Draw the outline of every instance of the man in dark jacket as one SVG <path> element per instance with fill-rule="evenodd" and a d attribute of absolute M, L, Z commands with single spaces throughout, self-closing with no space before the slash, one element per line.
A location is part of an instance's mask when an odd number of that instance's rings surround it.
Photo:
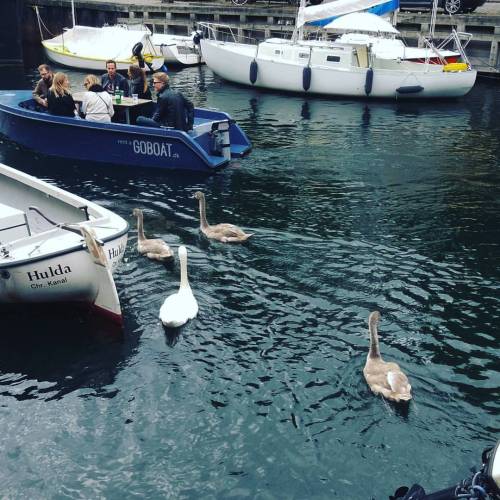
<path fill-rule="evenodd" d="M 114 95 L 115 91 L 119 90 L 123 91 L 123 95 L 127 97 L 129 93 L 129 88 L 127 79 L 121 74 L 117 73 L 116 66 L 116 62 L 113 60 L 108 60 L 106 63 L 106 68 L 107 72 L 101 76 L 101 85 L 109 94 Z"/>
<path fill-rule="evenodd" d="M 158 72 L 153 75 L 153 84 L 157 94 L 157 104 L 152 119 L 141 116 L 137 118 L 137 125 L 148 126 L 165 126 L 170 127 L 187 132 L 193 128 L 194 116 L 194 107 L 192 103 L 179 92 L 171 90 L 169 86 L 169 78 L 167 74 L 162 72 Z"/>
<path fill-rule="evenodd" d="M 32 95 L 34 100 L 41 106 L 47 108 L 47 98 L 49 89 L 52 84 L 53 74 L 51 68 L 46 64 L 41 64 L 38 68 L 39 73 L 41 78 L 37 83 Z"/>

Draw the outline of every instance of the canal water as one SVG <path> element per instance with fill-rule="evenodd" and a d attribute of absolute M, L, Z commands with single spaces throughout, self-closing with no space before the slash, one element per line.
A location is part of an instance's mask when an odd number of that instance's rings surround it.
<path fill-rule="evenodd" d="M 285 95 L 232 85 L 202 67 L 171 71 L 172 83 L 199 106 L 219 108 L 232 114 L 253 142 L 253 152 L 212 177 L 165 173 L 49 158 L 0 138 L 0 160 L 112 209 L 131 223 L 128 248 L 116 279 L 126 324 L 121 337 L 66 310 L 51 315 L 25 310 L 0 317 L 0 497 L 9 499 L 54 498 L 291 499 L 386 499 L 399 485 L 419 482 L 430 492 L 471 476 L 471 468 L 480 466 L 481 451 L 499 437 L 499 309 L 500 89 L 498 82 L 480 79 L 468 97 L 444 102 L 385 102 Z M 130 214 L 135 206 L 144 209 L 146 235 L 163 238 L 176 249 L 182 243 L 189 249 L 189 280 L 200 307 L 199 315 L 179 331 L 164 331 L 157 317 L 162 301 L 178 287 L 179 265 L 162 265 L 137 255 L 135 224 Z M 368 348 L 367 317 L 373 309 L 381 312 L 380 332 L 382 356 L 399 363 L 410 379 L 415 399 L 407 406 L 393 405 L 372 394 L 361 375 Z M 206 192 L 209 222 L 232 222 L 255 234 L 246 245 L 234 246 L 204 240 L 198 231 L 197 190 Z M 31 56 L 24 71 L 3 80 L 2 88 L 29 88 L 37 78 L 36 67 L 40 59 Z M 74 91 L 82 90 L 83 72 L 68 71 Z"/>

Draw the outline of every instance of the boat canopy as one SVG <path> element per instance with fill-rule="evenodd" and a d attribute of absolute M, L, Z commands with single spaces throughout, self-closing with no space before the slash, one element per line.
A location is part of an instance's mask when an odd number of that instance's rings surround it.
<path fill-rule="evenodd" d="M 324 26 L 325 29 L 338 31 L 341 32 L 359 32 L 396 34 L 400 33 L 391 23 L 379 16 L 369 12 L 355 12 L 357 13 L 348 14 L 337 18 Z"/>
<path fill-rule="evenodd" d="M 141 41 L 144 47 L 144 52 L 152 52 L 152 47 L 149 36 L 149 31 L 130 30 L 119 26 L 105 26 L 100 28 L 76 25 L 72 28 L 64 32 L 60 37 L 60 41 L 67 50 L 82 57 L 104 59 L 125 60 L 131 58 L 133 46 Z"/>
<path fill-rule="evenodd" d="M 338 17 L 357 12 L 369 12 L 379 16 L 391 13 L 399 8 L 399 0 L 336 0 L 317 5 L 305 7 L 300 7 L 297 19 L 297 27 L 299 28 L 304 25 L 319 26 L 323 27 Z"/>

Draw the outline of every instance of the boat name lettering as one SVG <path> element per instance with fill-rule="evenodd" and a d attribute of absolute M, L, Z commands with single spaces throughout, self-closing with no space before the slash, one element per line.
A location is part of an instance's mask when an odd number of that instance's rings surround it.
<path fill-rule="evenodd" d="M 63 266 L 59 263 L 56 267 L 49 266 L 47 270 L 41 271 L 40 270 L 28 271 L 27 274 L 30 281 L 34 281 L 44 279 L 52 278 L 55 276 L 60 276 L 64 274 L 71 273 L 72 271 L 70 266 Z M 53 284 L 57 284 L 55 281 Z"/>
<path fill-rule="evenodd" d="M 148 141 L 138 140 L 133 140 L 132 142 L 134 153 L 138 154 L 159 156 L 170 157 L 172 156 L 172 144 L 168 143 L 161 143 Z"/>
<path fill-rule="evenodd" d="M 59 279 L 61 280 L 48 281 L 47 284 L 49 286 L 57 285 L 67 283 L 68 281 L 66 276 L 65 278 Z"/>
<path fill-rule="evenodd" d="M 120 243 L 117 247 L 113 247 L 109 249 L 108 250 L 108 257 L 109 259 L 113 259 L 118 257 L 122 254 L 124 253 L 125 247 L 123 243 Z"/>

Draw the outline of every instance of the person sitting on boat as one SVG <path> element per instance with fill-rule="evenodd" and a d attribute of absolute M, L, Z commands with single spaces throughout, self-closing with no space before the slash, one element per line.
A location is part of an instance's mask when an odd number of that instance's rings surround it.
<path fill-rule="evenodd" d="M 37 83 L 32 95 L 37 104 L 47 109 L 47 97 L 50 86 L 51 88 L 53 77 L 53 73 L 49 65 L 45 64 L 41 64 L 38 68 L 39 73 L 41 78 Z"/>
<path fill-rule="evenodd" d="M 57 71 L 53 77 L 53 83 L 49 90 L 47 98 L 48 106 L 48 111 L 50 114 L 60 116 L 75 117 L 76 111 L 76 106 L 69 89 L 69 81 L 66 74 Z"/>
<path fill-rule="evenodd" d="M 85 115 L 85 119 L 90 121 L 110 123 L 114 112 L 113 104 L 111 96 L 103 88 L 100 84 L 97 76 L 90 74 L 85 77 L 84 86 L 87 90 L 84 94 L 82 99 L 81 112 Z"/>
<path fill-rule="evenodd" d="M 157 107 L 151 119 L 140 115 L 137 119 L 137 125 L 156 127 L 166 126 L 187 132 L 193 128 L 194 114 L 194 107 L 192 102 L 186 98 L 179 92 L 171 90 L 169 86 L 169 78 L 167 74 L 163 72 L 158 72 L 153 75 L 153 84 L 157 93 Z"/>
<path fill-rule="evenodd" d="M 129 79 L 128 83 L 129 87 L 129 96 L 132 96 L 136 94 L 139 99 L 146 99 L 151 100 L 152 96 L 151 92 L 149 88 L 144 69 L 141 68 L 137 65 L 131 65 L 128 70 L 128 75 Z"/>
<path fill-rule="evenodd" d="M 129 96 L 133 97 L 135 96 L 139 99 L 145 99 L 151 101 L 148 103 L 141 103 L 141 107 L 131 107 L 129 110 L 129 119 L 131 124 L 136 124 L 136 121 L 139 114 L 153 114 L 154 104 L 151 100 L 152 95 L 147 82 L 145 70 L 137 65 L 131 65 L 128 70 Z"/>
<path fill-rule="evenodd" d="M 116 66 L 116 62 L 113 60 L 107 60 L 106 63 L 106 68 L 107 72 L 101 76 L 101 85 L 105 91 L 114 96 L 115 91 L 119 90 L 123 92 L 123 96 L 127 97 L 129 94 L 129 88 L 127 79 L 121 74 L 117 73 Z"/>

